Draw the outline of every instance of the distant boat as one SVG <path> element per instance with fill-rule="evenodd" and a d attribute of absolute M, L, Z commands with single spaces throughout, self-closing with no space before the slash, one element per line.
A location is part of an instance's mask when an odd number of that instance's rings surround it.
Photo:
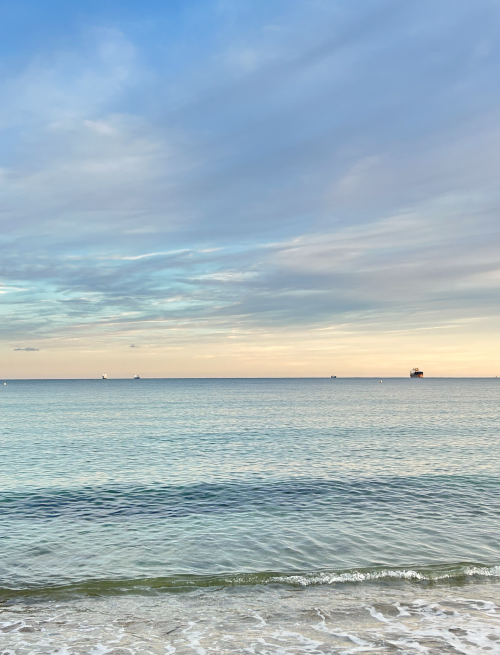
<path fill-rule="evenodd" d="M 103 374 L 102 377 L 103 380 L 106 380 L 107 378 L 107 374 Z"/>
<path fill-rule="evenodd" d="M 423 371 L 420 371 L 419 368 L 415 368 L 410 371 L 410 377 L 412 378 L 416 377 L 420 378 L 423 377 Z"/>
<path fill-rule="evenodd" d="M 331 379 L 336 379 L 337 376 L 333 375 L 332 374 Z"/>
<path fill-rule="evenodd" d="M 136 373 L 133 377 L 134 380 L 139 379 L 140 379 L 140 376 L 137 374 Z"/>

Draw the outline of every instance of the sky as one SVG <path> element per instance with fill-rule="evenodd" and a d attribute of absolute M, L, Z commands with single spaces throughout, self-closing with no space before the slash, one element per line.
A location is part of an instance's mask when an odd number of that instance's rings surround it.
<path fill-rule="evenodd" d="M 0 378 L 97 378 L 105 372 L 111 377 L 198 377 L 405 376 L 416 365 L 428 376 L 500 376 L 500 2 L 496 0 L 162 0 L 17 0 L 0 7 Z"/>

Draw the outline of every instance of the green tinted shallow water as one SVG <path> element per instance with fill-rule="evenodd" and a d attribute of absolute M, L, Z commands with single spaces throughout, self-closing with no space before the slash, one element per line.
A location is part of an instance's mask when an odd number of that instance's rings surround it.
<path fill-rule="evenodd" d="M 500 486 L 498 452 L 500 383 L 496 380 L 447 380 L 425 379 L 373 379 L 221 380 L 11 381 L 0 389 L 1 487 L 0 588 L 28 589 L 89 583 L 107 585 L 109 581 L 174 580 L 187 577 L 236 581 L 240 575 L 275 573 L 305 575 L 365 570 L 416 569 L 473 563 L 494 573 L 500 562 Z"/>

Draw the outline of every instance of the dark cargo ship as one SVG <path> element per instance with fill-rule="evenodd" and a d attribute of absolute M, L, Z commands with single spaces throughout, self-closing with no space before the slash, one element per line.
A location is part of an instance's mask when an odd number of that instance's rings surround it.
<path fill-rule="evenodd" d="M 420 371 L 419 368 L 415 368 L 410 371 L 410 377 L 412 378 L 416 377 L 420 378 L 423 377 L 423 371 Z"/>

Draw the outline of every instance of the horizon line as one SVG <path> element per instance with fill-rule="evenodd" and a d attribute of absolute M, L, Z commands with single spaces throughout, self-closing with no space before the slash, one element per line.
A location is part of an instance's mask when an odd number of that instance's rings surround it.
<path fill-rule="evenodd" d="M 377 376 L 270 376 L 223 376 L 157 377 L 140 377 L 139 380 L 314 380 L 327 380 L 334 379 L 338 380 L 347 379 L 371 379 L 375 380 L 384 379 L 413 379 L 408 376 L 383 376 Z M 109 377 L 104 380 L 100 377 L 86 377 L 84 378 L 76 377 L 74 378 L 0 378 L 0 382 L 29 381 L 128 381 L 126 380 L 138 381 L 132 377 Z M 491 379 L 498 379 L 496 375 L 489 376 L 427 376 L 415 379 Z"/>

